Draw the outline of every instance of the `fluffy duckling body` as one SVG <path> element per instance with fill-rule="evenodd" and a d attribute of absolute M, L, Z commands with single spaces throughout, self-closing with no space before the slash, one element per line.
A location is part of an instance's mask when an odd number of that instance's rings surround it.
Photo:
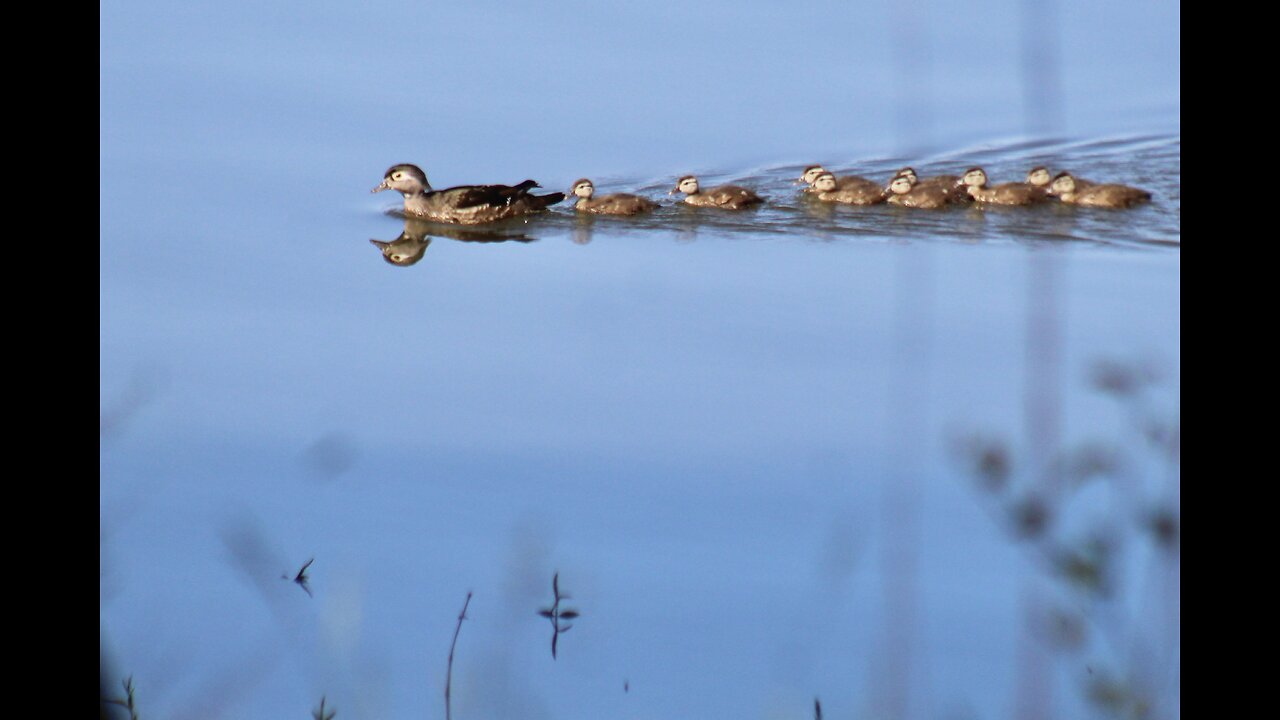
<path fill-rule="evenodd" d="M 887 202 L 905 207 L 933 209 L 963 202 L 960 196 L 952 189 L 942 184 L 928 183 L 913 184 L 908 176 L 898 175 L 891 181 L 888 190 Z"/>
<path fill-rule="evenodd" d="M 973 201 L 962 181 L 961 176 L 953 175 L 939 175 L 923 179 L 919 179 L 914 169 L 908 166 L 900 170 L 894 177 L 906 177 L 913 188 L 920 187 L 926 188 L 933 187 L 942 188 L 949 196 L 949 202 L 955 204 L 969 203 Z"/>
<path fill-rule="evenodd" d="M 1048 168 L 1043 166 L 1039 166 L 1029 171 L 1026 181 L 1027 183 L 1043 190 L 1051 196 L 1056 196 L 1057 192 L 1053 188 L 1053 179 Z M 1075 185 L 1078 191 L 1097 184 L 1097 183 L 1073 176 L 1075 181 Z M 1059 173 L 1060 176 L 1068 173 Z"/>
<path fill-rule="evenodd" d="M 583 177 L 574 183 L 571 192 L 577 199 L 573 205 L 578 212 L 628 216 L 650 211 L 659 207 L 658 203 L 640 196 L 626 193 L 617 193 L 595 197 L 593 182 Z"/>
<path fill-rule="evenodd" d="M 832 173 L 824 172 L 815 178 L 810 190 L 820 201 L 860 205 L 870 205 L 885 202 L 889 194 L 887 190 L 871 182 L 866 185 L 859 183 L 843 188 L 839 187 L 838 180 Z"/>
<path fill-rule="evenodd" d="M 858 176 L 851 176 L 837 177 L 820 165 L 813 165 L 806 168 L 799 180 L 808 185 L 804 192 L 811 192 L 815 190 L 814 186 L 819 177 L 825 174 L 830 174 L 834 179 L 836 190 L 858 190 L 869 196 L 872 193 L 882 193 L 883 189 L 877 182 Z"/>
<path fill-rule="evenodd" d="M 947 189 L 957 188 L 961 186 L 961 176 L 953 175 L 941 175 L 920 179 L 914 169 L 908 166 L 901 169 L 895 176 L 904 176 L 908 178 L 912 186 L 921 185 L 940 185 Z"/>
<path fill-rule="evenodd" d="M 1085 206 L 1115 208 L 1126 208 L 1151 199 L 1151 194 L 1147 191 L 1132 187 L 1118 184 L 1091 184 L 1081 188 L 1079 181 L 1068 173 L 1061 173 L 1052 181 L 1053 192 L 1065 203 Z"/>
<path fill-rule="evenodd" d="M 515 186 L 497 185 L 477 185 L 459 186 L 438 191 L 431 188 L 424 172 L 417 166 L 410 164 L 399 164 L 388 169 L 382 182 L 371 191 L 396 190 L 404 195 L 404 211 L 406 215 L 440 222 L 459 224 L 481 224 L 538 212 L 564 199 L 564 193 L 553 193 L 537 196 L 530 194 L 531 189 L 540 187 L 534 180 L 527 180 Z"/>
<path fill-rule="evenodd" d="M 982 168 L 972 168 L 964 174 L 962 181 L 971 197 L 981 203 L 1001 205 L 1026 205 L 1046 201 L 1049 197 L 1044 190 L 1027 183 L 1013 182 L 992 186 L 988 184 L 988 177 Z"/>
<path fill-rule="evenodd" d="M 696 176 L 688 175 L 679 179 L 676 187 L 671 190 L 669 194 L 680 192 L 685 194 L 684 203 L 699 207 L 716 207 L 726 209 L 742 209 L 763 203 L 763 199 L 752 190 L 735 185 L 722 185 L 705 190 L 701 190 Z"/>

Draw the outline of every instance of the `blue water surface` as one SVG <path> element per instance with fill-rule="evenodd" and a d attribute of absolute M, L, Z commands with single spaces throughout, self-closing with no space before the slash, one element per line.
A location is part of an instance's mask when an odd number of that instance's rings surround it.
<path fill-rule="evenodd" d="M 108 696 L 131 674 L 142 717 L 307 718 L 324 696 L 341 718 L 443 717 L 446 659 L 464 597 L 474 592 L 458 641 L 451 698 L 453 718 L 809 718 L 820 696 L 825 717 L 1003 718 L 1033 707 L 1052 717 L 1109 717 L 1146 702 L 1153 718 L 1179 716 L 1179 559 L 1146 520 L 1178 506 L 1177 428 L 1180 391 L 1180 10 L 1177 3 L 1081 1 L 1048 8 L 1016 2 L 626 3 L 163 3 L 131 0 L 101 6 L 100 129 L 101 631 Z M 565 205 L 479 238 L 404 221 L 389 194 L 368 194 L 395 162 L 420 163 L 436 185 L 535 179 L 554 192 L 579 177 L 671 203 L 665 191 L 685 172 L 755 186 L 770 204 L 743 216 L 667 205 L 649 218 L 581 220 Z M 790 181 L 812 162 L 885 179 L 904 163 L 933 174 L 982 164 L 999 180 L 1019 179 L 1033 163 L 1151 189 L 1153 202 L 1128 212 L 1056 207 L 929 212 L 823 206 L 801 199 Z M 1016 506 L 1048 495 L 1062 549 L 1099 535 L 1111 539 L 1106 593 L 1067 572 L 1044 538 L 1017 541 Z M 1009 454 L 1009 487 L 985 491 L 970 470 L 975 437 Z M 405 232 L 431 241 L 417 264 L 395 268 L 370 244 Z M 581 616 L 549 651 L 554 572 Z M 288 579 L 311 557 L 309 595 Z"/>

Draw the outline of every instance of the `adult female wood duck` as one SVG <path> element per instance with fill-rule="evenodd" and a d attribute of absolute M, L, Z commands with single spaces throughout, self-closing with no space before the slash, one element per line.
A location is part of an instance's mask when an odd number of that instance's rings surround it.
<path fill-rule="evenodd" d="M 531 179 L 514 186 L 498 185 L 479 185 L 459 186 L 437 191 L 431 188 L 423 171 L 413 164 L 398 164 L 387 170 L 381 183 L 371 191 L 396 190 L 404 195 L 404 211 L 406 215 L 447 223 L 464 224 L 480 224 L 538 212 L 564 199 L 564 194 L 558 192 L 537 196 L 530 194 L 530 190 L 541 186 Z"/>

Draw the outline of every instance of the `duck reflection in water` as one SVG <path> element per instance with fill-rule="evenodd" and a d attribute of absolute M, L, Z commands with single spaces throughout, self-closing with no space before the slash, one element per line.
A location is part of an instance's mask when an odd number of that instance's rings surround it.
<path fill-rule="evenodd" d="M 398 238 L 392 241 L 383 241 L 371 238 L 369 242 L 379 249 L 386 261 L 390 264 L 405 267 L 415 264 L 421 260 L 432 239 L 430 235 L 447 237 L 464 242 L 501 242 L 512 241 L 525 243 L 532 242 L 535 238 L 516 233 L 458 228 L 406 217 L 404 221 L 404 230 Z"/>

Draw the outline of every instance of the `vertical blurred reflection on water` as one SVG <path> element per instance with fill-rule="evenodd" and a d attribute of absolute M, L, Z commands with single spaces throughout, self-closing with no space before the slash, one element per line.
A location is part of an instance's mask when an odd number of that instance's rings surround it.
<path fill-rule="evenodd" d="M 1057 22 L 1057 10 L 1054 4 L 1037 0 L 1025 0 L 1021 3 L 1022 35 L 1022 50 L 1021 69 L 1023 81 L 1024 129 L 1028 136 L 1045 135 L 1061 131 L 1062 101 L 1061 73 L 1058 60 L 1059 34 Z"/>
<path fill-rule="evenodd" d="M 891 4 L 891 34 L 893 41 L 890 53 L 895 83 L 894 131 L 893 136 L 899 154 L 905 157 L 925 155 L 933 148 L 932 132 L 934 99 L 932 89 L 931 64 L 934 44 L 928 34 L 928 3 L 921 0 L 907 0 Z"/>
<path fill-rule="evenodd" d="M 1057 295 L 1066 255 L 1038 247 L 1027 254 L 1029 269 L 1026 328 L 1026 378 L 1023 390 L 1027 452 L 1034 490 L 1046 507 L 1055 508 L 1060 492 L 1052 457 L 1061 444 L 1059 347 L 1061 334 Z M 1021 1 L 1021 63 L 1024 134 L 1028 137 L 1042 136 L 1057 129 L 1063 111 L 1057 63 L 1057 30 L 1053 3 L 1025 0 Z M 1049 581 L 1035 573 L 1026 573 L 1021 598 L 1023 622 L 1018 634 L 1018 674 L 1016 682 L 1014 716 L 1018 718 L 1049 718 L 1054 696 L 1053 658 L 1048 647 L 1032 631 L 1034 619 L 1048 614 Z"/>

